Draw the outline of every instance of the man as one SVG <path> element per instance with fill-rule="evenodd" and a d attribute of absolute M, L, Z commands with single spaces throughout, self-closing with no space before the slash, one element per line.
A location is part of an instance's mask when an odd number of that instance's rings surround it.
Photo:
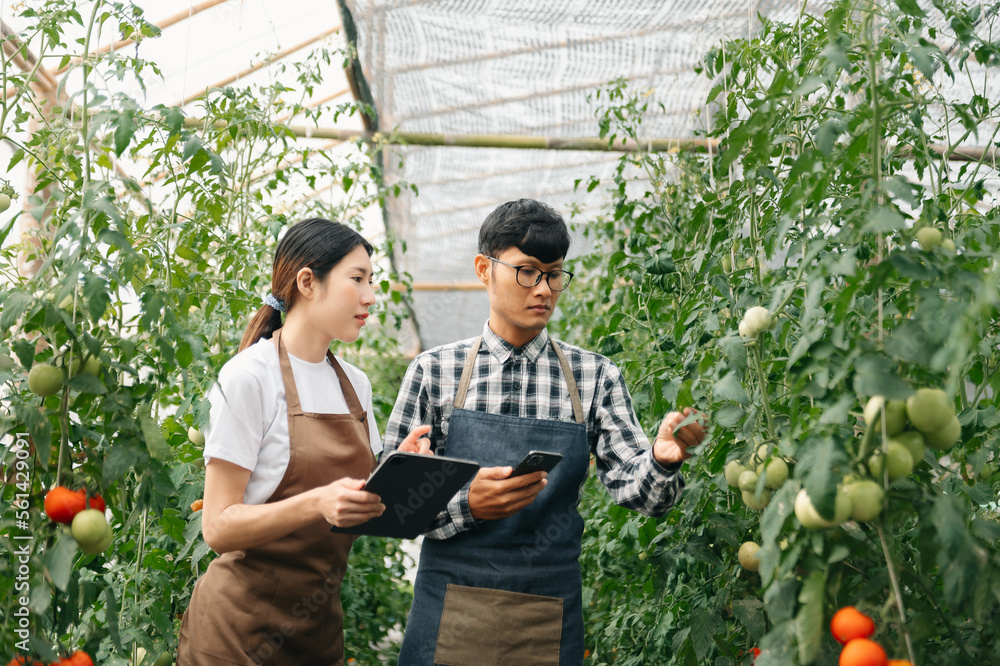
<path fill-rule="evenodd" d="M 422 546 L 413 600 L 399 661 L 402 666 L 524 664 L 582 664 L 583 658 L 582 586 L 578 561 L 583 523 L 576 509 L 593 454 L 597 473 L 618 504 L 657 517 L 672 508 L 684 485 L 679 470 L 689 448 L 702 442 L 704 430 L 697 421 L 677 429 L 691 409 L 666 415 L 651 448 L 632 410 L 630 396 L 617 367 L 605 357 L 550 338 L 545 328 L 572 275 L 562 267 L 571 240 L 563 219 L 548 206 L 530 199 L 504 203 L 489 215 L 481 227 L 474 271 L 488 289 L 490 317 L 480 338 L 445 345 L 420 354 L 409 367 L 383 439 L 390 452 L 418 425 L 432 425 L 430 438 L 436 454 L 475 460 L 482 466 L 470 485 L 458 494 L 431 527 Z M 529 452 L 539 450 L 563 455 L 552 471 L 509 477 L 514 466 Z"/>

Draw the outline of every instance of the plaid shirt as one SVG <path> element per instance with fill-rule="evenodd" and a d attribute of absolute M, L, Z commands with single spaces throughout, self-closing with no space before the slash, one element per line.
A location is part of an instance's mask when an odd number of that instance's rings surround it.
<path fill-rule="evenodd" d="M 582 403 L 589 446 L 596 459 L 597 474 L 618 504 L 651 516 L 663 515 L 672 507 L 684 486 L 679 464 L 663 466 L 654 460 L 649 442 L 637 421 L 626 385 L 617 366 L 604 356 L 557 341 L 573 371 Z M 522 348 L 516 348 L 491 331 L 487 321 L 464 408 L 471 410 L 523 418 L 575 421 L 568 390 L 546 329 Z M 418 355 L 408 368 L 384 435 L 385 456 L 395 450 L 411 430 L 421 425 L 433 425 L 428 436 L 434 449 L 445 441 L 449 419 L 468 352 L 476 340 L 472 339 L 437 347 Z M 467 485 L 435 520 L 426 536 L 435 539 L 446 539 L 476 526 L 470 511 Z"/>

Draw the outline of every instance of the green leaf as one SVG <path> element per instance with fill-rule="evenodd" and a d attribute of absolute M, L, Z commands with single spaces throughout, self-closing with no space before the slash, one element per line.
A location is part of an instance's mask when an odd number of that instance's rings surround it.
<path fill-rule="evenodd" d="M 76 542 L 70 534 L 60 531 L 53 546 L 45 551 L 45 568 L 54 585 L 60 590 L 65 591 L 69 583 L 73 568 L 74 559 L 77 552 Z"/>
<path fill-rule="evenodd" d="M 730 400 L 745 405 L 750 405 L 750 399 L 739 378 L 736 372 L 729 372 L 714 384 L 713 389 L 713 394 L 717 400 Z"/>
<path fill-rule="evenodd" d="M 815 75 L 808 75 L 803 79 L 795 89 L 792 94 L 793 97 L 804 97 L 823 87 L 824 83 L 823 79 Z"/>
<path fill-rule="evenodd" d="M 823 599 L 825 584 L 825 571 L 813 571 L 803 585 L 798 597 L 800 608 L 795 620 L 799 659 L 799 663 L 804 665 L 812 663 L 818 657 L 823 631 Z"/>
<path fill-rule="evenodd" d="M 139 463 L 148 461 L 146 454 L 129 444 L 119 443 L 110 448 L 104 461 L 102 472 L 104 483 L 111 483 L 120 479 L 129 471 L 137 467 Z"/>
<path fill-rule="evenodd" d="M 116 648 L 121 652 L 124 651 L 122 646 L 118 620 L 119 616 L 119 609 L 113 586 L 110 585 L 105 587 L 102 595 L 105 601 L 105 613 L 108 631 Z"/>
<path fill-rule="evenodd" d="M 29 292 L 18 290 L 11 290 L 6 292 L 0 303 L 2 303 L 2 313 L 0 313 L 0 328 L 4 331 L 8 331 L 27 309 L 31 306 L 34 301 L 33 295 Z"/>
<path fill-rule="evenodd" d="M 814 132 L 814 136 L 817 149 L 825 156 L 830 156 L 833 150 L 833 147 L 837 139 L 843 131 L 843 123 L 838 119 L 826 119 L 819 124 Z"/>
<path fill-rule="evenodd" d="M 169 508 L 164 510 L 161 520 L 161 524 L 164 534 L 172 538 L 181 544 L 185 544 L 185 535 L 187 524 L 180 512 L 178 510 Z"/>
<path fill-rule="evenodd" d="M 600 346 L 600 353 L 605 356 L 610 357 L 622 352 L 624 348 L 621 343 L 616 337 L 608 336 L 603 339 Z"/>
<path fill-rule="evenodd" d="M 143 414 L 139 416 L 141 428 L 148 452 L 152 458 L 164 462 L 171 459 L 173 454 L 171 449 L 165 438 L 159 425 L 151 416 Z"/>
<path fill-rule="evenodd" d="M 848 424 L 849 410 L 855 403 L 853 396 L 847 395 L 843 395 L 832 405 L 825 410 L 820 418 L 820 423 L 827 424 L 837 424 L 844 425 Z"/>
<path fill-rule="evenodd" d="M 917 0 L 896 0 L 896 3 L 900 10 L 906 14 L 915 17 L 922 18 L 926 16 L 926 14 L 923 9 L 919 6 Z"/>
<path fill-rule="evenodd" d="M 715 425 L 725 428 L 733 428 L 741 422 L 745 415 L 743 408 L 738 405 L 726 405 L 715 411 L 712 420 Z"/>
<path fill-rule="evenodd" d="M 761 537 L 765 543 L 776 541 L 786 520 L 794 513 L 794 499 L 799 489 L 798 483 L 787 482 L 776 492 L 761 516 Z"/>
<path fill-rule="evenodd" d="M 831 436 L 808 438 L 796 468 L 796 475 L 801 470 L 805 470 L 803 484 L 813 504 L 820 516 L 828 520 L 834 517 L 834 504 L 837 485 L 843 475 L 841 471 L 847 464 L 846 455 Z"/>
<path fill-rule="evenodd" d="M 868 221 L 861 231 L 868 233 L 887 233 L 905 228 L 905 221 L 902 215 L 892 207 L 878 206 L 873 208 Z"/>
<path fill-rule="evenodd" d="M 732 605 L 733 609 L 733 614 L 736 619 L 747 631 L 754 640 L 758 640 L 766 632 L 766 624 L 763 609 L 763 602 L 757 599 L 735 600 Z"/>
<path fill-rule="evenodd" d="M 704 609 L 700 609 L 693 614 L 691 621 L 691 640 L 699 663 L 703 663 L 706 657 L 715 645 L 715 637 L 720 628 L 724 628 L 724 622 L 715 614 Z"/>
<path fill-rule="evenodd" d="M 119 158 L 124 153 L 132 139 L 137 129 L 137 125 L 135 121 L 134 112 L 130 110 L 119 115 L 117 125 L 114 134 L 115 148 L 116 154 Z"/>
<path fill-rule="evenodd" d="M 106 393 L 107 390 L 103 383 L 96 377 L 86 373 L 82 373 L 66 380 L 64 383 L 72 389 L 82 393 L 94 394 L 98 395 Z"/>
<path fill-rule="evenodd" d="M 913 393 L 913 389 L 901 378 L 896 374 L 890 362 L 883 357 L 870 355 L 858 358 L 855 364 L 854 388 L 857 393 L 868 396 L 883 395 L 887 398 L 900 400 L 905 399 Z"/>
<path fill-rule="evenodd" d="M 668 274 L 675 271 L 675 267 L 673 259 L 669 251 L 665 250 L 660 250 L 654 255 L 646 258 L 644 265 L 647 272 L 651 274 L 658 275 Z"/>

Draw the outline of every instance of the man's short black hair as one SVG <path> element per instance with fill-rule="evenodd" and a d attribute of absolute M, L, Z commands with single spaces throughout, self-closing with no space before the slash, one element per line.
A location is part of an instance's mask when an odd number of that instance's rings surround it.
<path fill-rule="evenodd" d="M 553 263 L 565 257 L 570 245 L 570 236 L 564 220 L 553 208 L 539 201 L 528 199 L 521 199 L 502 204 L 488 215 L 481 227 L 479 235 L 479 252 L 484 255 L 494 257 L 515 246 L 524 253 L 537 259 L 544 264 Z"/>

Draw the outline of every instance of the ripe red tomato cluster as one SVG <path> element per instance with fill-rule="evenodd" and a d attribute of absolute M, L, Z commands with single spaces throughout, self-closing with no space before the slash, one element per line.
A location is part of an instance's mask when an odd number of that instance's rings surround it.
<path fill-rule="evenodd" d="M 93 660 L 84 651 L 76 651 L 75 653 L 50 664 L 50 666 L 94 666 Z M 7 666 L 46 666 L 40 662 L 36 661 L 24 656 L 14 658 L 9 662 Z"/>
<path fill-rule="evenodd" d="M 49 518 L 55 522 L 70 525 L 76 515 L 88 507 L 85 489 L 71 490 L 63 486 L 57 486 L 47 493 L 44 500 L 45 511 Z M 105 511 L 107 505 L 100 495 L 93 495 L 89 498 L 89 508 Z"/>
<path fill-rule="evenodd" d="M 852 606 L 846 606 L 837 611 L 831 620 L 830 627 L 832 635 L 843 647 L 839 660 L 839 666 L 914 666 L 911 662 L 903 660 L 890 660 L 881 646 L 869 638 L 876 632 L 876 625 L 872 619 Z"/>

